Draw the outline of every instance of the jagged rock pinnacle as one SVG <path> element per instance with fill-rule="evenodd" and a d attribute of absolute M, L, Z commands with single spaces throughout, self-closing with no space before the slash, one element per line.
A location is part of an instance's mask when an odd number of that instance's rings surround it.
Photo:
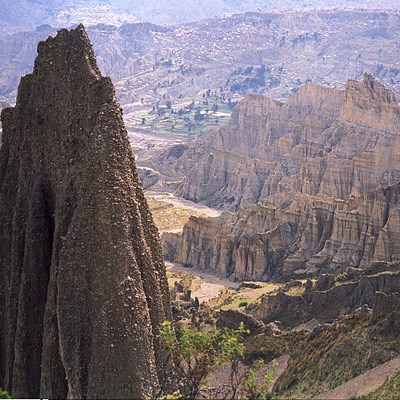
<path fill-rule="evenodd" d="M 14 397 L 81 398 L 147 398 L 158 385 L 158 375 L 163 367 L 163 351 L 157 339 L 157 330 L 160 323 L 170 317 L 168 288 L 158 234 L 145 200 L 123 122 L 121 109 L 116 99 L 111 79 L 101 76 L 89 39 L 83 26 L 79 25 L 75 30 L 60 30 L 57 36 L 40 43 L 33 73 L 21 78 L 16 107 L 2 110 L 3 142 L 0 158 L 0 385 L 10 391 Z"/>

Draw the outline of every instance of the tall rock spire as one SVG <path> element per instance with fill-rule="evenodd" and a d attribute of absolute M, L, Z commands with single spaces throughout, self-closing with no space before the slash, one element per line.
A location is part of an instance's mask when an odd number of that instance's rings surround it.
<path fill-rule="evenodd" d="M 151 395 L 158 385 L 158 375 L 163 367 L 163 352 L 157 339 L 158 325 L 170 316 L 169 293 L 158 234 L 144 197 L 122 118 L 122 111 L 117 101 L 111 80 L 101 76 L 88 36 L 81 25 L 71 31 L 61 30 L 56 37 L 40 43 L 33 73 L 21 78 L 16 107 L 2 110 L 3 141 L 0 156 L 0 385 L 10 390 L 14 397 L 85 398 L 143 398 Z"/>

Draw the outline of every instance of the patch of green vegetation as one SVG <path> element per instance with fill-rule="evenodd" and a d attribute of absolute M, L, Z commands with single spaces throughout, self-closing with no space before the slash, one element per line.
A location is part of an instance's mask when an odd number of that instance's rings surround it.
<path fill-rule="evenodd" d="M 161 102 L 157 103 L 149 110 L 138 111 L 128 127 L 165 134 L 188 135 L 198 135 L 208 130 L 213 127 L 217 127 L 225 123 L 230 119 L 232 112 L 232 103 L 217 96 L 209 97 L 205 96 L 188 99 L 166 99 Z"/>
<path fill-rule="evenodd" d="M 11 399 L 11 398 L 8 393 L 7 391 L 3 390 L 0 387 L 0 399 Z"/>
<path fill-rule="evenodd" d="M 242 287 L 238 289 L 234 290 L 228 290 L 224 292 L 216 299 L 209 303 L 210 306 L 215 309 L 219 309 L 223 310 L 234 309 L 242 310 L 246 307 L 254 304 L 258 304 L 262 296 L 266 294 L 270 294 L 275 292 L 280 289 L 281 285 L 276 283 L 267 283 L 259 282 L 259 288 Z"/>
<path fill-rule="evenodd" d="M 242 309 L 243 311 L 243 305 L 245 302 L 248 306 L 248 302 L 243 300 L 245 299 L 242 296 L 238 295 L 233 295 L 225 299 L 224 303 L 220 308 L 221 310 L 236 309 Z"/>
<path fill-rule="evenodd" d="M 182 285 L 185 290 L 189 290 L 194 291 L 198 290 L 201 286 L 202 282 L 202 278 L 187 273 L 183 271 L 171 271 L 167 270 L 167 275 L 168 283 L 171 290 L 174 286 L 175 282 L 177 282 Z"/>
<path fill-rule="evenodd" d="M 400 397 L 400 372 L 391 379 L 386 382 L 379 388 L 369 395 L 361 398 L 360 400 L 379 400 L 383 399 L 388 400 L 398 400 Z"/>
<path fill-rule="evenodd" d="M 240 367 L 244 357 L 245 347 L 244 343 L 245 337 L 251 333 L 242 323 L 237 330 L 225 328 L 221 329 L 216 328 L 208 331 L 201 331 L 183 326 L 175 330 L 170 321 L 164 321 L 159 332 L 159 336 L 164 343 L 169 356 L 173 360 L 179 380 L 179 390 L 172 393 L 172 398 L 183 399 L 194 399 L 199 398 L 201 394 L 207 394 L 205 398 L 216 398 L 217 393 L 223 398 L 236 398 L 240 392 L 246 398 L 267 400 L 275 369 L 277 364 L 275 362 L 270 370 L 265 370 L 265 360 L 259 360 L 251 367 L 244 371 Z M 227 363 L 229 370 L 228 378 L 224 384 L 224 389 L 212 387 L 207 387 L 207 377 L 214 371 L 223 365 Z M 161 381 L 161 388 L 166 387 L 165 382 Z M 166 398 L 171 398 L 166 392 L 161 395 L 167 394 Z"/>
<path fill-rule="evenodd" d="M 291 296 L 300 296 L 304 294 L 305 288 L 304 283 L 305 285 L 306 280 L 293 280 L 286 283 L 285 284 L 280 290 Z"/>

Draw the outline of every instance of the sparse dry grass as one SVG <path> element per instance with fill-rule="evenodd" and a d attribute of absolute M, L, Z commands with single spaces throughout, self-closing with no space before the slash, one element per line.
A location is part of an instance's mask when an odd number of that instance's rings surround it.
<path fill-rule="evenodd" d="M 369 324 L 369 314 L 354 314 L 347 317 L 315 335 L 308 334 L 302 338 L 302 333 L 298 332 L 299 336 L 293 336 L 290 341 L 291 347 L 291 360 L 287 371 L 279 380 L 275 389 L 278 391 L 278 396 L 293 398 L 305 398 L 314 396 L 333 389 L 355 377 L 393 358 L 397 353 L 394 348 L 399 337 L 394 337 L 391 342 L 383 346 L 380 337 L 373 333 L 375 328 Z"/>
<path fill-rule="evenodd" d="M 209 301 L 208 303 L 212 308 L 217 309 L 225 310 L 232 309 L 244 309 L 247 305 L 251 304 L 255 304 L 259 303 L 261 297 L 265 294 L 269 294 L 277 291 L 282 285 L 275 283 L 266 283 L 256 282 L 262 287 L 254 289 L 242 287 L 237 290 L 227 290 L 223 292 L 220 296 L 214 299 Z"/>
<path fill-rule="evenodd" d="M 190 216 L 206 216 L 206 214 L 199 211 L 184 208 L 176 207 L 171 204 L 167 202 L 156 199 L 151 197 L 147 197 L 147 201 L 151 212 L 153 216 L 155 223 L 160 232 L 165 231 L 173 230 L 182 228 L 187 221 L 189 220 Z"/>

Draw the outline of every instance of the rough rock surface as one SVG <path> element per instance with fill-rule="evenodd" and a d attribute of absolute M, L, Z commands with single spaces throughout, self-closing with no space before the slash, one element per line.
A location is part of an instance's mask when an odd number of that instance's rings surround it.
<path fill-rule="evenodd" d="M 172 261 L 176 260 L 179 256 L 179 250 L 181 238 L 181 234 L 180 233 L 168 232 L 163 232 L 162 237 L 161 235 L 161 240 L 164 256 L 166 261 Z"/>
<path fill-rule="evenodd" d="M 241 311 L 231 309 L 233 310 L 220 310 L 218 318 L 215 325 L 219 328 L 239 329 L 239 328 L 242 323 L 244 327 L 254 333 L 262 332 L 265 327 L 263 323 L 252 316 Z"/>
<path fill-rule="evenodd" d="M 283 276 L 314 274 L 325 272 L 340 273 L 350 267 L 366 267 L 373 261 L 394 261 L 400 259 L 400 184 L 370 192 L 363 196 L 349 198 L 342 200 L 319 196 L 297 195 L 291 206 L 285 209 L 257 204 L 242 210 L 235 214 L 225 213 L 216 218 L 204 218 L 192 217 L 184 227 L 178 261 L 187 265 L 213 271 L 219 275 L 254 280 L 278 279 Z"/>
<path fill-rule="evenodd" d="M 319 194 L 342 199 L 350 195 L 356 196 L 376 188 L 393 184 L 400 180 L 400 137 L 398 128 L 400 121 L 400 108 L 395 94 L 387 89 L 370 75 L 366 73 L 362 82 L 349 80 L 344 91 L 312 84 L 305 85 L 284 103 L 259 95 L 248 95 L 235 107 L 230 124 L 201 138 L 175 162 L 177 171 L 186 171 L 186 177 L 178 191 L 178 195 L 213 206 L 234 210 L 259 202 L 287 207 L 297 192 L 310 195 Z"/>
<path fill-rule="evenodd" d="M 148 398 L 158 386 L 158 374 L 164 366 L 162 350 L 156 336 L 158 324 L 171 317 L 166 276 L 158 234 L 145 200 L 122 119 L 122 111 L 116 99 L 111 79 L 101 76 L 88 37 L 82 25 L 74 30 L 61 30 L 57 36 L 40 43 L 33 73 L 21 78 L 16 106 L 2 111 L 3 137 L 0 161 L 0 385 L 10 391 L 15 398 Z"/>
<path fill-rule="evenodd" d="M 139 169 L 139 174 L 143 187 L 146 189 L 153 186 L 154 185 L 159 181 L 159 172 L 155 171 L 150 168 L 143 167 Z"/>
<path fill-rule="evenodd" d="M 400 178 L 400 109 L 395 94 L 388 90 L 370 75 L 365 74 L 363 82 L 349 81 L 344 91 L 307 84 L 285 104 L 260 96 L 250 95 L 236 106 L 231 125 L 200 139 L 195 145 L 188 148 L 176 162 L 176 171 L 187 171 L 187 176 L 179 190 L 179 195 L 234 210 L 243 206 L 236 214 L 225 213 L 215 219 L 192 218 L 184 228 L 178 261 L 190 266 L 213 270 L 220 275 L 243 279 L 268 279 L 297 274 L 339 273 L 350 267 L 364 267 L 377 260 L 392 261 L 400 259 L 400 214 L 399 210 Z"/>
<path fill-rule="evenodd" d="M 263 321 L 268 322 L 278 319 L 286 326 L 292 327 L 299 323 L 303 323 L 317 316 L 319 321 L 324 322 L 329 322 L 342 315 L 350 312 L 361 306 L 368 305 L 372 310 L 371 320 L 375 321 L 395 310 L 400 289 L 400 273 L 395 273 L 388 272 L 375 275 L 364 276 L 357 282 L 349 282 L 343 283 L 326 290 L 319 290 L 316 288 L 300 296 L 290 296 L 283 292 L 279 292 L 275 295 L 264 295 L 254 315 Z M 393 303 L 392 307 L 389 302 Z"/>

